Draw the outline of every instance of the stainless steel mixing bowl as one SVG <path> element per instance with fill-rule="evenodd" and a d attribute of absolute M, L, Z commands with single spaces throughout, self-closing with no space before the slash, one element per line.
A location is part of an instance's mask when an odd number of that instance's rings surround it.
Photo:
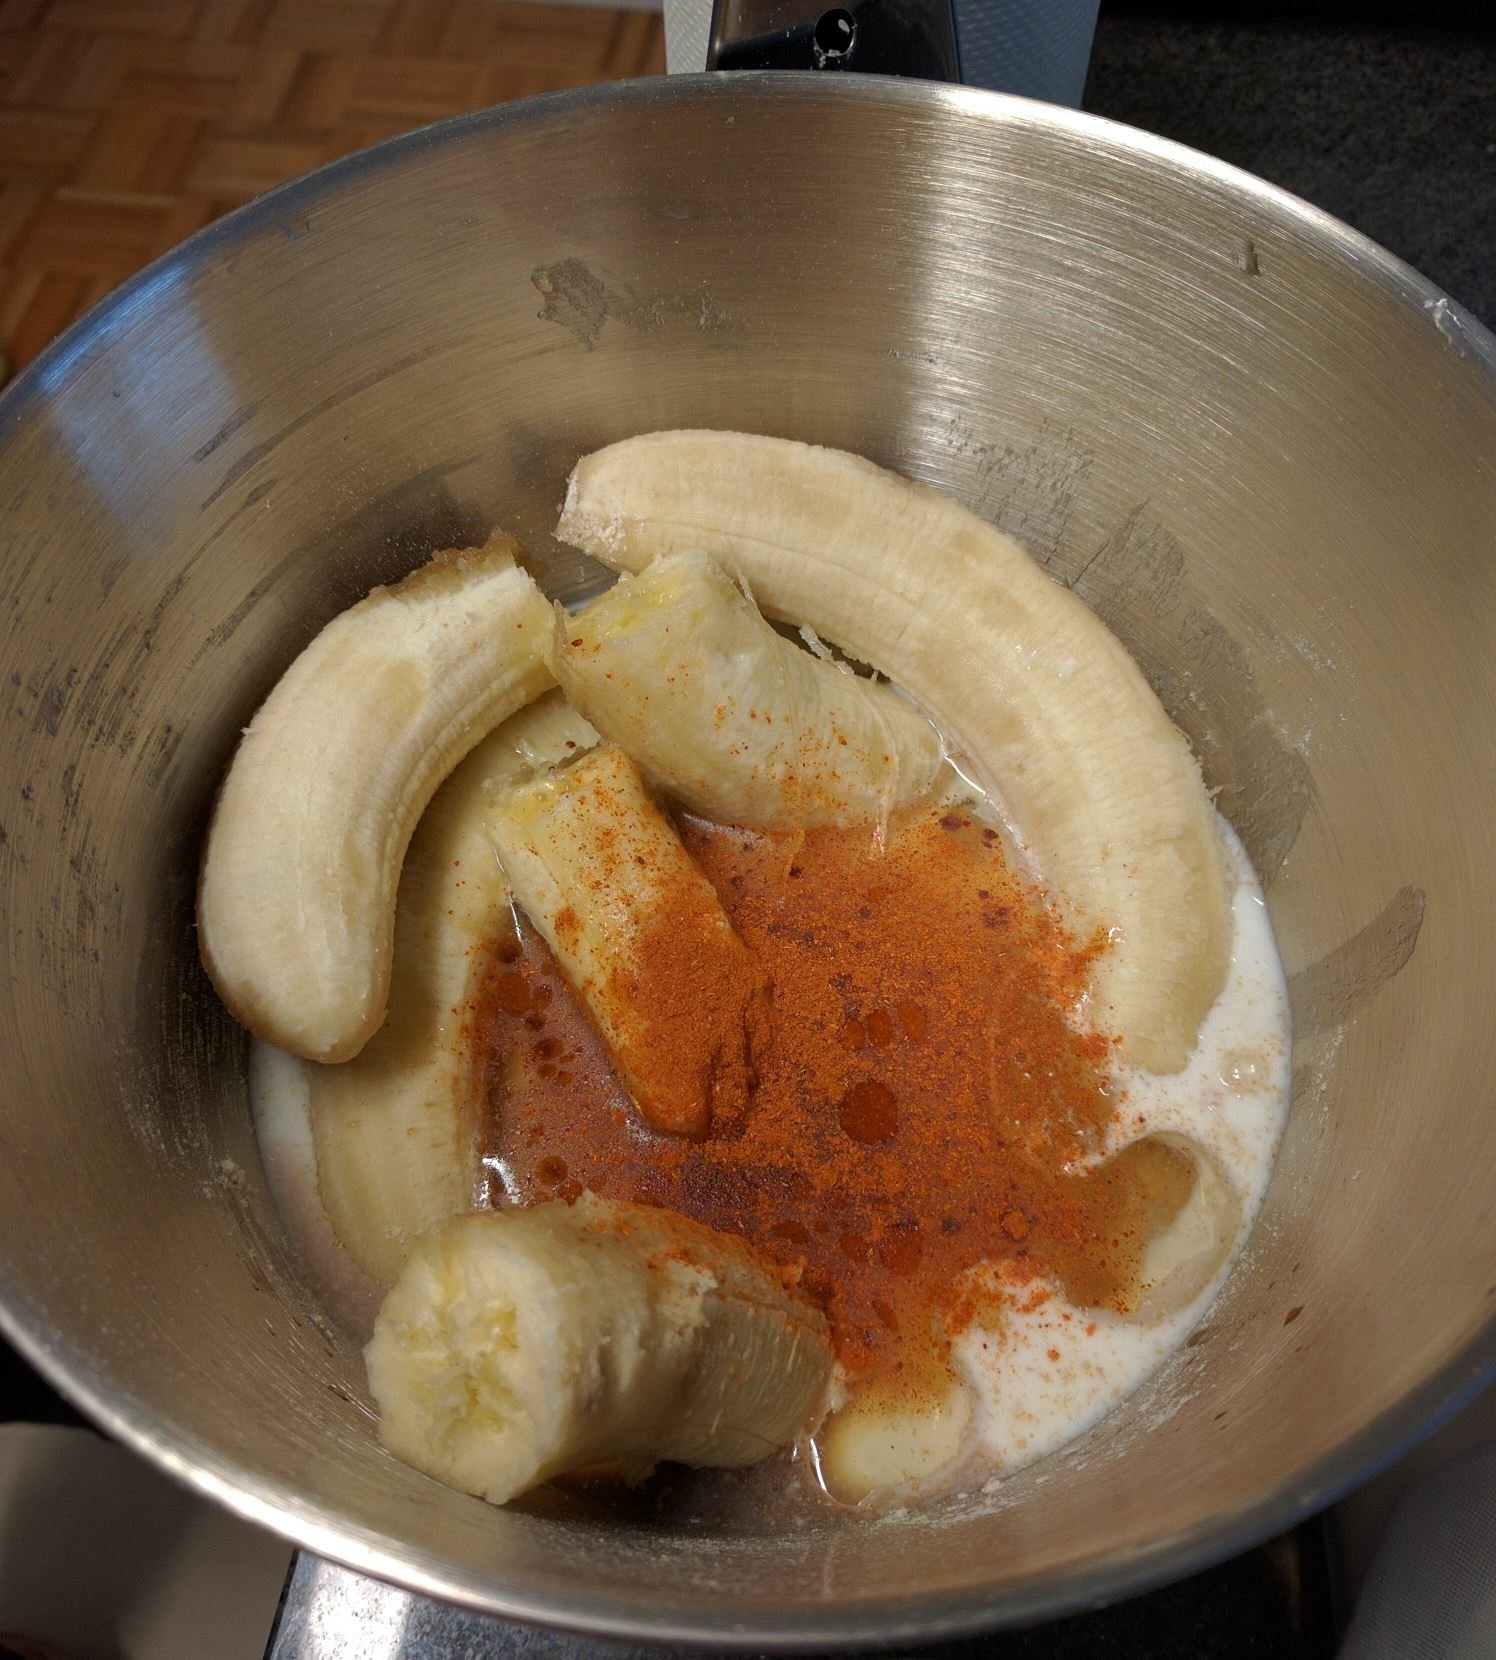
<path fill-rule="evenodd" d="M 1312 1511 L 1389 1458 L 1490 1375 L 1496 1302 L 1496 767 L 1496 351 L 1486 332 L 1395 260 L 1314 210 L 1200 155 L 1078 114 L 954 89 L 882 80 L 712 77 L 634 84 L 522 103 L 438 126 L 336 164 L 229 217 L 130 283 L 51 351 L 0 403 L 5 698 L 3 896 L 9 981 L 0 1015 L 0 1259 L 5 1330 L 98 1422 L 206 1494 L 332 1558 L 488 1610 L 605 1633 L 761 1644 L 930 1635 L 1042 1616 L 1185 1572 Z M 195 961 L 191 895 L 206 806 L 242 724 L 293 654 L 341 607 L 438 547 L 506 525 L 536 548 L 558 592 L 596 579 L 548 536 L 574 458 L 622 434 L 683 423 L 770 431 L 847 447 L 945 488 L 1018 535 L 1121 633 L 1192 738 L 1266 879 L 1298 1022 L 1294 1116 L 1255 1242 L 1206 1326 L 1143 1394 L 1066 1452 L 987 1494 L 921 1515 L 819 1530 L 608 1522 L 559 1501 L 503 1512 L 432 1484 L 378 1449 L 355 1345 L 318 1314 L 267 1196 L 246 1107 L 244 1038 L 216 1006 Z"/>

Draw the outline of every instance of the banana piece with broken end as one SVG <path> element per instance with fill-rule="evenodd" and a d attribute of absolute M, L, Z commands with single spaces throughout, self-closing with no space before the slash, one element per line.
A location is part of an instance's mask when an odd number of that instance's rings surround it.
<path fill-rule="evenodd" d="M 216 803 L 199 880 L 198 919 L 201 957 L 221 998 L 242 1025 L 278 1047 L 316 1061 L 341 1062 L 357 1054 L 384 1020 L 389 986 L 397 888 L 410 834 L 439 784 L 475 742 L 554 683 L 544 660 L 551 610 L 529 575 L 515 564 L 513 541 L 496 535 L 483 549 L 441 554 L 393 587 L 379 588 L 324 627 L 279 680 L 244 734 Z"/>
<path fill-rule="evenodd" d="M 572 765 L 501 793 L 489 818 L 489 833 L 516 900 L 544 939 L 604 1038 L 621 1077 L 646 1121 L 660 1131 L 700 1139 L 716 1114 L 736 1115 L 745 1107 L 754 1076 L 754 1050 L 767 1031 L 768 980 L 733 928 L 714 889 L 691 859 L 668 819 L 651 798 L 639 770 L 617 745 L 603 744 Z"/>
<path fill-rule="evenodd" d="M 444 1482 L 499 1504 L 557 1475 L 608 1460 L 638 1467 L 666 1459 L 699 1466 L 734 1467 L 755 1463 L 813 1429 L 823 1408 L 833 1363 L 824 1315 L 775 1279 L 742 1243 L 672 1213 L 584 1196 L 571 1206 L 558 1200 L 525 1210 L 480 1213 L 452 1220 L 420 1242 L 381 1309 L 365 1355 L 383 1443 L 399 1458 Z"/>
<path fill-rule="evenodd" d="M 698 549 L 746 582 L 766 614 L 807 625 L 888 676 L 931 716 L 952 745 L 979 767 L 1068 922 L 1083 940 L 1105 929 L 1113 942 L 1095 968 L 1093 1021 L 1124 1038 L 1123 1056 L 1156 1073 L 1179 1071 L 1226 979 L 1233 923 L 1222 846 L 1197 763 L 1131 657 L 1085 604 L 1045 574 L 1020 545 L 953 501 L 848 453 L 726 431 L 656 432 L 617 443 L 580 460 L 572 475 L 556 535 L 621 570 L 640 571 L 653 559 Z"/>
<path fill-rule="evenodd" d="M 661 557 L 574 615 L 558 609 L 551 666 L 568 698 L 605 737 L 623 748 L 659 789 L 696 811 L 726 824 L 794 829 L 886 819 L 894 808 L 929 793 L 943 762 L 940 737 L 926 717 L 892 689 L 813 655 L 780 635 L 764 620 L 751 599 L 706 555 L 688 551 Z"/>

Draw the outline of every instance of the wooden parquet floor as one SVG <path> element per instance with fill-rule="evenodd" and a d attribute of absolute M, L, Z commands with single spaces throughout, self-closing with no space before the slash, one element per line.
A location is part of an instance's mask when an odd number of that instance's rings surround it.
<path fill-rule="evenodd" d="M 432 120 L 535 92 L 664 71 L 663 28 L 658 14 L 489 0 L 0 0 L 0 347 L 19 368 L 79 313 L 156 255 L 233 206 L 338 155 Z"/>

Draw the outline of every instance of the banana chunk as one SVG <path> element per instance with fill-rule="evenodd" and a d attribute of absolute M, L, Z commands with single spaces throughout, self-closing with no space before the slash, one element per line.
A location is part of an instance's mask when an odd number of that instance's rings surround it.
<path fill-rule="evenodd" d="M 441 554 L 397 585 L 377 590 L 328 624 L 283 675 L 246 730 L 221 791 L 210 826 L 198 894 L 199 945 L 206 969 L 229 1011 L 255 1034 L 308 1060 L 343 1061 L 358 1053 L 386 1016 L 399 871 L 415 824 L 441 781 L 477 740 L 553 684 L 544 656 L 551 611 L 530 577 L 515 564 L 510 539 L 496 536 L 483 549 Z"/>
<path fill-rule="evenodd" d="M 414 1241 L 432 1226 L 471 1207 L 477 1185 L 487 1056 L 468 1029 L 468 1017 L 498 943 L 510 931 L 509 893 L 488 836 L 487 818 L 493 798 L 522 779 L 595 745 L 598 735 L 553 689 L 481 741 L 433 796 L 412 837 L 399 884 L 388 1020 L 355 1058 L 335 1067 L 284 1055 L 278 1065 L 295 1069 L 315 1157 L 317 1192 L 337 1242 L 374 1285 L 386 1291 L 403 1265 Z"/>
<path fill-rule="evenodd" d="M 939 734 L 923 715 L 896 692 L 800 648 L 773 630 L 747 595 L 706 555 L 688 552 L 656 559 L 636 577 L 626 577 L 577 616 L 557 612 L 552 667 L 567 696 L 605 737 L 621 746 L 666 793 L 702 814 L 730 824 L 788 829 L 886 819 L 893 808 L 929 792 L 943 761 Z"/>
<path fill-rule="evenodd" d="M 753 1464 L 814 1428 L 823 1407 L 833 1364 L 824 1316 L 782 1286 L 742 1243 L 673 1214 L 587 1196 L 570 1206 L 556 1201 L 527 1210 L 480 1213 L 452 1220 L 420 1242 L 381 1309 L 365 1357 L 384 1444 L 398 1457 L 435 1478 L 499 1504 L 557 1475 L 605 1460 L 644 1467 L 662 1459 L 718 1468 Z"/>
<path fill-rule="evenodd" d="M 1094 1024 L 1124 1037 L 1123 1057 L 1159 1074 L 1181 1070 L 1226 979 L 1232 913 L 1222 846 L 1197 764 L 1130 655 L 1079 599 L 1047 576 L 1019 545 L 953 501 L 848 454 L 789 441 L 724 432 L 657 432 L 617 443 L 582 459 L 573 472 L 557 535 L 616 568 L 638 572 L 653 559 L 699 549 L 746 582 L 766 614 L 807 625 L 889 676 L 931 716 L 956 751 L 972 758 L 1071 926 L 1084 938 L 1105 929 L 1113 942 L 1095 970 Z"/>
<path fill-rule="evenodd" d="M 853 1401 L 828 1420 L 816 1442 L 821 1479 L 829 1495 L 843 1503 L 856 1505 L 875 1498 L 904 1495 L 949 1471 L 967 1449 L 967 1434 L 971 1416 L 970 1395 L 963 1385 L 954 1379 L 940 1397 L 897 1406 L 873 1401 Z"/>
<path fill-rule="evenodd" d="M 766 1031 L 768 982 L 734 929 L 710 883 L 694 864 L 631 761 L 618 746 L 607 743 L 564 770 L 536 778 L 499 798 L 490 819 L 490 835 L 516 899 L 539 931 L 606 1041 L 621 1076 L 647 1123 L 664 1132 L 700 1139 L 717 1113 L 735 1115 L 745 1106 L 754 1075 L 753 1050 Z"/>

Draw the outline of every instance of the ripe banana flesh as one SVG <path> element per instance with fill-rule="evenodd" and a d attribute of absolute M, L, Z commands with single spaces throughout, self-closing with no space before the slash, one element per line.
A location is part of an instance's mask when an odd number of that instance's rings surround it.
<path fill-rule="evenodd" d="M 833 1363 L 824 1317 L 765 1271 L 743 1244 L 671 1213 L 602 1201 L 588 1194 L 572 1205 L 554 1201 L 527 1210 L 478 1213 L 452 1220 L 420 1242 L 382 1307 L 366 1355 L 371 1390 L 380 1408 L 380 1438 L 396 1456 L 444 1482 L 499 1504 L 554 1476 L 605 1460 L 645 1467 L 660 1459 L 721 1468 L 752 1464 L 812 1429 L 822 1409 Z"/>
<path fill-rule="evenodd" d="M 634 577 L 626 576 L 578 615 L 557 614 L 552 667 L 567 696 L 606 738 L 620 745 L 659 788 L 696 811 L 727 824 L 788 829 L 886 819 L 894 807 L 928 793 L 943 762 L 940 738 L 928 720 L 894 690 L 813 655 L 774 631 L 750 599 L 709 557 L 690 551 L 659 558 Z"/>
<path fill-rule="evenodd" d="M 735 1114 L 745 1105 L 753 1077 L 753 1050 L 767 1013 L 767 985 L 706 878 L 695 866 L 631 760 L 615 745 L 603 744 L 570 767 L 542 776 L 502 794 L 489 817 L 489 832 L 516 899 L 548 945 L 605 1039 L 617 1069 L 647 1122 L 663 1132 L 704 1137 L 715 1113 Z M 710 1049 L 690 1037 L 704 1031 L 715 1040 Z"/>
<path fill-rule="evenodd" d="M 356 1057 L 335 1067 L 285 1056 L 282 1065 L 297 1069 L 313 1144 L 321 1204 L 342 1248 L 375 1285 L 386 1290 L 400 1271 L 413 1244 L 428 1228 L 472 1206 L 478 1177 L 486 1055 L 470 1026 L 473 1004 L 496 946 L 510 930 L 509 896 L 486 826 L 494 798 L 537 770 L 561 762 L 597 741 L 596 732 L 553 690 L 484 738 L 437 791 L 411 838 L 398 892 L 388 1019 Z"/>
<path fill-rule="evenodd" d="M 409 836 L 439 783 L 477 740 L 553 684 L 543 656 L 552 617 L 532 578 L 515 564 L 512 541 L 496 536 L 483 549 L 441 554 L 399 584 L 377 590 L 327 625 L 283 675 L 248 727 L 222 788 L 210 827 L 198 894 L 199 941 L 204 964 L 229 1011 L 259 1037 L 308 1059 L 339 1062 L 356 1055 L 385 1019 L 397 888 Z"/>
<path fill-rule="evenodd" d="M 1193 1167 L 1193 1179 L 1185 1203 L 1150 1238 L 1139 1264 L 1136 1288 L 1126 1314 L 1141 1323 L 1153 1323 L 1181 1310 L 1200 1295 L 1225 1265 L 1241 1226 L 1240 1199 L 1211 1156 L 1194 1139 L 1171 1132 L 1152 1136 L 1146 1140 L 1167 1147 Z"/>
<path fill-rule="evenodd" d="M 1180 1071 L 1225 980 L 1231 940 L 1230 896 L 1213 812 L 1190 750 L 1127 652 L 1080 600 L 1046 576 L 1018 544 L 949 499 L 845 453 L 782 440 L 719 431 L 652 432 L 583 457 L 573 472 L 557 535 L 619 569 L 639 572 L 653 559 L 689 550 L 704 552 L 748 585 L 766 614 L 807 625 L 888 676 L 923 708 L 997 796 L 1019 841 L 1079 936 L 1106 929 L 1112 941 L 1094 976 L 1094 1023 L 1123 1037 L 1122 1057 L 1157 1073 Z"/>
<path fill-rule="evenodd" d="M 828 1420 L 817 1440 L 820 1479 L 829 1494 L 841 1502 L 854 1505 L 877 1495 L 905 1492 L 946 1472 L 963 1453 L 972 1410 L 966 1387 L 953 1379 L 944 1393 L 934 1400 L 917 1400 L 901 1405 L 855 1399 Z"/>

